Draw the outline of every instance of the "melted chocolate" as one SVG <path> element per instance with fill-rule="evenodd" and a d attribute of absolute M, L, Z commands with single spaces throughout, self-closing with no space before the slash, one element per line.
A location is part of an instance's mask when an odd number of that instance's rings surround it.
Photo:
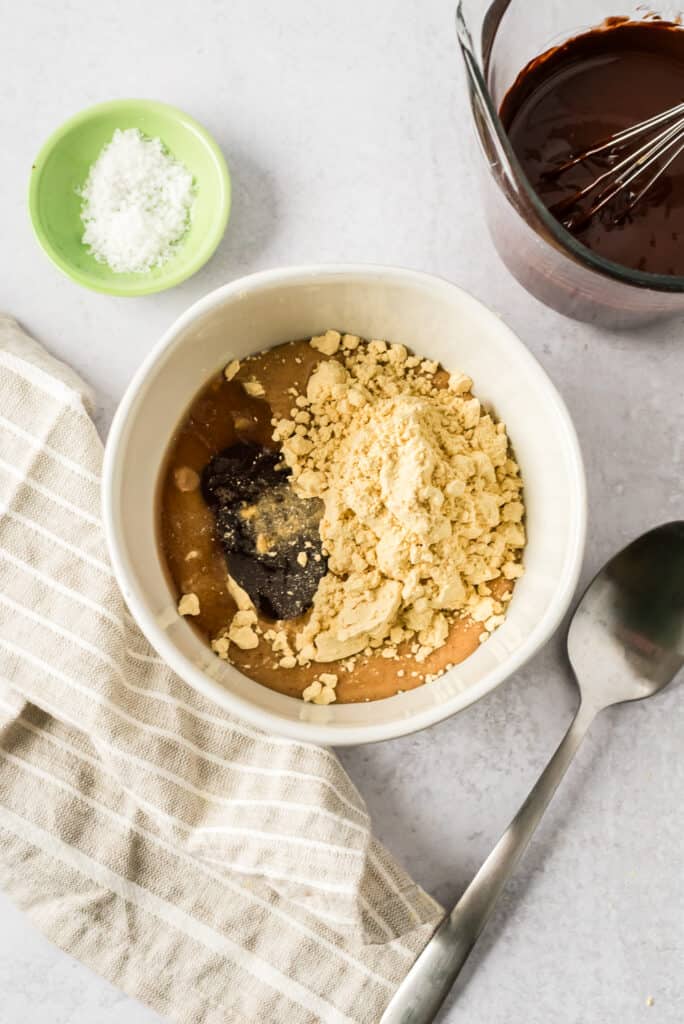
<path fill-rule="evenodd" d="M 554 206 L 572 199 L 618 158 L 613 151 L 590 159 L 556 177 L 553 172 L 562 162 L 623 129 L 663 111 L 684 100 L 684 30 L 675 24 L 611 19 L 601 27 L 577 37 L 539 57 L 524 68 L 502 103 L 501 117 L 515 151 L 530 182 L 546 206 L 562 220 Z M 592 218 L 583 217 L 591 201 L 581 200 L 571 229 L 585 245 L 607 259 L 636 270 L 671 275 L 684 275 L 684 152 L 673 162 L 656 185 L 630 210 L 628 196 L 617 197 Z"/>
<path fill-rule="evenodd" d="M 215 516 L 218 538 L 222 546 L 230 574 L 248 594 L 260 612 L 271 619 L 280 620 L 295 618 L 310 608 L 319 582 L 327 570 L 327 561 L 322 552 L 318 526 L 323 509 L 320 499 L 300 499 L 289 484 L 290 470 L 282 461 L 279 453 L 256 444 L 241 442 L 226 448 L 211 460 L 202 473 L 202 494 Z"/>

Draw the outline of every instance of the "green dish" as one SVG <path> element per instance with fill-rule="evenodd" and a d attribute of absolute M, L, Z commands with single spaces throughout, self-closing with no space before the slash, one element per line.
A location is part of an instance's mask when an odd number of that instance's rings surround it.
<path fill-rule="evenodd" d="M 72 279 L 85 287 L 109 294 L 124 296 L 141 296 L 173 287 L 199 270 L 213 254 L 225 232 L 230 210 L 231 193 L 229 172 L 223 155 L 214 140 L 197 122 L 178 109 L 155 101 L 131 99 L 103 103 L 81 112 L 62 125 L 47 141 L 33 164 L 29 192 L 29 210 L 35 234 L 51 260 Z M 175 254 L 162 266 L 140 274 L 116 273 L 90 255 L 82 243 L 83 227 L 80 215 L 81 201 L 77 191 L 85 182 L 90 168 L 117 129 L 138 128 L 144 135 L 160 138 L 171 153 L 185 165 L 194 177 L 196 191 L 191 223 Z"/>

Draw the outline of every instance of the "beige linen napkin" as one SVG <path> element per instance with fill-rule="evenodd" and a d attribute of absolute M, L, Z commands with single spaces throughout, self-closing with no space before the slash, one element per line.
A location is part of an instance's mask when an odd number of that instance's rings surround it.
<path fill-rule="evenodd" d="M 51 940 L 154 1009 L 184 1024 L 253 1023 L 374 1022 L 427 939 L 441 911 L 410 879 L 372 836 L 364 802 L 330 750 L 267 735 L 234 718 L 193 691 L 164 665 L 128 616 L 108 562 L 98 508 L 102 447 L 88 412 L 89 398 L 82 382 L 23 333 L 13 320 L 0 316 L 0 883 Z"/>

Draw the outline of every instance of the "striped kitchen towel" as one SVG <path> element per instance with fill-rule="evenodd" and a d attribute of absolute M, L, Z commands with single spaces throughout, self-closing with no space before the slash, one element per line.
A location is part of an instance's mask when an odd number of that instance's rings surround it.
<path fill-rule="evenodd" d="M 0 883 L 52 941 L 161 1013 L 184 1024 L 374 1022 L 428 938 L 441 911 L 407 876 L 372 836 L 364 802 L 330 750 L 269 736 L 234 718 L 190 689 L 157 657 L 127 613 L 108 562 L 99 511 L 101 444 L 89 414 L 90 398 L 82 382 L 23 333 L 12 319 L 0 316 Z"/>

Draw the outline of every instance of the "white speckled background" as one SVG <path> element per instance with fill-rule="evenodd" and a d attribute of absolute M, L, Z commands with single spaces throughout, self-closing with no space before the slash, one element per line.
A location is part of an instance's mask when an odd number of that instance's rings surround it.
<path fill-rule="evenodd" d="M 71 363 L 98 389 L 103 431 L 134 368 L 163 329 L 194 300 L 234 276 L 281 263 L 354 260 L 403 264 L 450 277 L 498 310 L 527 343 L 560 388 L 578 425 L 589 476 L 590 522 L 585 579 L 619 546 L 654 523 L 683 515 L 684 358 L 681 320 L 634 334 L 614 335 L 562 319 L 527 296 L 502 268 L 484 232 L 477 196 L 477 162 L 453 30 L 453 0 L 294 0 L 148 0 L 0 2 L 0 127 L 0 308 L 17 316 L 46 346 Z M 647 704 L 613 710 L 597 723 L 449 1004 L 445 1021 L 490 1024 L 680 1024 L 684 1016 L 684 870 L 684 693 L 680 684 Z M 234 206 L 228 234 L 213 261 L 195 277 L 170 293 L 132 301 L 86 293 L 57 272 L 34 243 L 24 203 L 31 161 L 45 137 L 65 118 L 91 103 L 129 94 L 162 99 L 185 108 L 217 135 L 233 174 Z M 566 727 L 575 699 L 559 639 L 495 695 L 440 727 L 400 741 L 343 753 L 344 762 L 368 801 L 379 834 L 428 890 L 447 903 L 455 898 L 505 826 Z M 159 1019 L 47 944 L 0 895 L 0 1024 L 152 1024 Z"/>

